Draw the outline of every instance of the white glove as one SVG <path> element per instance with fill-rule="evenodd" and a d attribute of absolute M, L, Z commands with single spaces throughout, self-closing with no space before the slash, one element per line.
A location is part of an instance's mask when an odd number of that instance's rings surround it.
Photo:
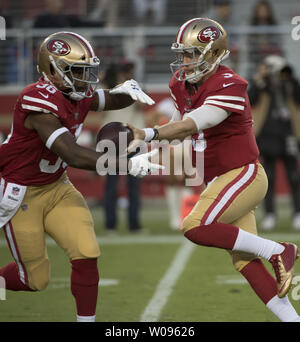
<path fill-rule="evenodd" d="M 143 154 L 133 157 L 129 160 L 129 174 L 133 176 L 138 178 L 142 178 L 151 172 L 151 171 L 165 168 L 163 165 L 151 163 L 148 159 L 150 157 L 158 153 L 158 148 L 147 153 Z"/>
<path fill-rule="evenodd" d="M 143 92 L 139 85 L 135 80 L 131 79 L 126 81 L 122 84 L 118 86 L 117 86 L 109 91 L 110 94 L 126 94 L 130 96 L 133 100 L 142 102 L 149 105 L 153 105 L 155 103 L 147 94 Z"/>

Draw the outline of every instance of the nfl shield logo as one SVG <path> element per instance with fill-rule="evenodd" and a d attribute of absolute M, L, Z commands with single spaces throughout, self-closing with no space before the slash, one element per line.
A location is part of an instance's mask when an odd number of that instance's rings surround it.
<path fill-rule="evenodd" d="M 12 195 L 17 196 L 19 194 L 20 188 L 18 187 L 13 187 L 12 190 Z"/>
<path fill-rule="evenodd" d="M 74 116 L 75 120 L 78 120 L 79 114 L 77 111 L 75 114 L 74 112 Z"/>

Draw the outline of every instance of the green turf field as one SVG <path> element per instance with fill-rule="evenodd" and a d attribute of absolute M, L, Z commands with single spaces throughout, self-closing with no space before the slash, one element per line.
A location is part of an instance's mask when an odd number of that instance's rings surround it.
<path fill-rule="evenodd" d="M 278 321 L 276 317 L 266 309 L 240 275 L 234 270 L 227 252 L 221 250 L 193 245 L 178 233 L 171 230 L 168 225 L 168 212 L 164 202 L 145 202 L 141 214 L 145 232 L 136 234 L 129 234 L 126 230 L 126 212 L 120 208 L 120 225 L 118 235 L 108 235 L 104 230 L 102 208 L 92 209 L 95 220 L 97 234 L 101 248 L 102 255 L 99 261 L 100 271 L 99 298 L 97 312 L 97 322 L 126 322 L 155 321 L 212 322 Z M 47 289 L 40 293 L 6 292 L 6 300 L 0 300 L 0 321 L 75 321 L 76 317 L 74 300 L 69 289 L 70 266 L 68 261 L 61 250 L 48 239 L 48 251 L 51 264 L 51 280 Z M 291 209 L 288 200 L 277 202 L 279 213 L 279 223 L 274 232 L 262 235 L 278 241 L 285 240 L 300 243 L 300 233 L 294 232 L 290 226 Z M 3 233 L 0 233 L 0 267 L 11 261 L 11 256 L 3 238 Z M 296 310 L 300 313 L 300 290 L 297 285 L 291 291 L 289 297 Z M 258 223 L 263 215 L 260 207 L 257 212 Z M 296 271 L 300 276 L 300 262 L 297 263 Z"/>

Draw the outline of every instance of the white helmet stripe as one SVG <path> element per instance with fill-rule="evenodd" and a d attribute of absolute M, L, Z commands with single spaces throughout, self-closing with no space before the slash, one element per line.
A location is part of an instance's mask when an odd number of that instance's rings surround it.
<path fill-rule="evenodd" d="M 185 30 L 189 25 L 191 23 L 194 21 L 201 19 L 203 18 L 194 18 L 188 21 L 180 27 L 180 28 L 177 35 L 176 40 L 177 43 L 181 43 L 183 34 Z"/>
<path fill-rule="evenodd" d="M 95 54 L 93 49 L 91 45 L 85 38 L 78 34 L 73 32 L 62 32 L 68 34 L 69 34 L 76 37 L 77 38 L 84 44 L 88 51 L 90 55 L 90 57 L 95 57 Z"/>

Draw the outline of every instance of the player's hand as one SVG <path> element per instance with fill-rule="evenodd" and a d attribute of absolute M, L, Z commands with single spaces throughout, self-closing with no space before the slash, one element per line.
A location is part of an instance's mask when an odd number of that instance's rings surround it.
<path fill-rule="evenodd" d="M 150 158 L 156 154 L 158 153 L 158 149 L 155 149 L 151 151 L 150 152 L 133 157 L 129 160 L 128 166 L 129 174 L 133 176 L 138 178 L 142 178 L 155 170 L 163 169 L 165 168 L 164 166 L 159 164 L 151 163 L 148 158 Z"/>
<path fill-rule="evenodd" d="M 141 143 L 141 141 L 144 141 L 145 137 L 145 132 L 141 129 L 139 129 L 129 124 L 126 124 L 126 126 L 132 130 L 134 139 L 130 142 L 127 148 L 127 153 L 130 154 L 136 151 L 137 151 L 137 149 Z"/>
<path fill-rule="evenodd" d="M 135 80 L 131 79 L 126 81 L 122 84 L 115 87 L 108 92 L 111 94 L 126 94 L 130 96 L 133 100 L 141 102 L 149 105 L 153 105 L 155 103 L 147 94 L 143 92 L 139 85 Z"/>

